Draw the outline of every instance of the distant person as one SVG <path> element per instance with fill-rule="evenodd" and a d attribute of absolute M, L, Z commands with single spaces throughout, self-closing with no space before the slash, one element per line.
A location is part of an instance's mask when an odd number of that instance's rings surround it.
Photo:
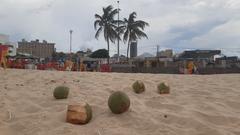
<path fill-rule="evenodd" d="M 194 65 L 194 69 L 193 73 L 195 74 L 199 74 L 199 73 L 198 69 L 196 65 Z"/>
<path fill-rule="evenodd" d="M 85 71 L 85 66 L 82 61 L 80 64 L 80 71 Z"/>
<path fill-rule="evenodd" d="M 77 71 L 80 71 L 80 68 L 81 60 L 79 56 L 77 58 L 77 64 L 76 62 L 77 66 Z"/>
<path fill-rule="evenodd" d="M 189 74 L 193 74 L 194 70 L 194 63 L 191 61 L 189 62 L 187 67 L 188 71 Z"/>
<path fill-rule="evenodd" d="M 91 63 L 89 61 L 87 64 L 87 70 L 91 70 Z"/>
<path fill-rule="evenodd" d="M 97 69 L 97 63 L 95 62 L 94 61 L 91 65 L 92 71 L 96 71 Z"/>

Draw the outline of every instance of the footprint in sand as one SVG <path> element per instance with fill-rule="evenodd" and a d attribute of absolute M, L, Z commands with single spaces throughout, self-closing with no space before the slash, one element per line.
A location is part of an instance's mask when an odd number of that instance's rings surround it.
<path fill-rule="evenodd" d="M 171 104 L 164 104 L 159 102 L 153 101 L 146 101 L 145 104 L 148 108 L 149 107 L 157 109 L 163 109 L 170 110 L 176 112 L 182 111 L 184 108 L 182 106 Z"/>
<path fill-rule="evenodd" d="M 11 111 L 9 110 L 5 110 L 7 111 L 1 111 L 0 116 L 0 121 L 5 122 L 9 122 L 13 119 L 13 115 Z"/>
<path fill-rule="evenodd" d="M 16 131 L 20 133 L 24 131 L 24 130 L 28 127 L 24 126 L 24 124 L 20 122 L 16 123 L 15 123 L 11 125 L 10 124 L 10 128 L 12 131 Z"/>
<path fill-rule="evenodd" d="M 234 118 L 235 117 L 230 117 L 218 115 L 212 115 L 205 113 L 196 111 L 195 110 L 194 115 L 203 120 L 206 122 L 216 125 L 220 126 L 229 125 L 233 125 L 231 126 L 238 125 L 239 122 L 240 124 L 240 119 Z"/>
<path fill-rule="evenodd" d="M 226 101 L 225 100 L 225 104 L 233 109 L 238 110 L 240 110 L 240 102 Z M 239 111 L 239 113 L 240 113 L 240 112 Z"/>
<path fill-rule="evenodd" d="M 221 135 L 221 133 L 216 130 L 215 129 L 215 128 L 210 125 L 204 124 L 206 123 L 201 121 L 196 117 L 193 118 L 192 116 L 184 117 L 181 115 L 171 114 L 173 115 L 168 115 L 170 116 L 166 119 L 167 118 L 155 118 L 165 123 L 166 124 L 171 124 L 180 129 L 188 129 L 194 131 L 194 134 L 198 133 L 200 135 Z"/>
<path fill-rule="evenodd" d="M 34 105 L 28 105 L 24 110 L 25 113 L 36 113 L 40 111 L 41 109 L 41 108 Z"/>

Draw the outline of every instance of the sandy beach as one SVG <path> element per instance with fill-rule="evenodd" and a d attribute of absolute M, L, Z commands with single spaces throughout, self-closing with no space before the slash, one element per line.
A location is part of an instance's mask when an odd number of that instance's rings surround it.
<path fill-rule="evenodd" d="M 0 135 L 240 135 L 240 74 L 216 75 L 174 75 L 152 74 L 129 74 L 107 73 L 64 72 L 50 71 L 24 70 L 17 70 L 10 69 L 6 70 L 0 70 Z M 93 118 L 88 125 L 73 125 L 65 122 L 66 117 L 67 105 L 79 102 L 87 102 L 92 106 L 93 112 Z M 121 90 L 127 93 L 130 98 L 131 102 L 130 110 L 122 115 L 118 115 L 112 114 L 108 107 L 107 102 L 109 96 L 112 92 Z M 52 93 L 55 87 L 64 84 L 70 88 L 70 94 L 68 99 L 64 100 L 55 100 Z M 165 80 L 171 87 L 171 95 L 159 95 L 157 92 L 157 84 Z M 136 80 L 142 80 L 146 86 L 146 91 L 142 94 L 137 95 L 132 90 L 131 85 Z"/>

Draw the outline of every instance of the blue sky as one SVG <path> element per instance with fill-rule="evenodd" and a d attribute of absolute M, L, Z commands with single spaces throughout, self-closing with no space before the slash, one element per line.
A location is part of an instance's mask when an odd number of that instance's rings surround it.
<path fill-rule="evenodd" d="M 145 30 L 149 37 L 149 40 L 144 39 L 139 42 L 139 53 L 147 52 L 156 53 L 156 45 L 160 45 L 161 49 L 172 48 L 178 52 L 184 49 L 222 49 L 224 54 L 231 55 L 236 55 L 240 56 L 240 0 L 130 0 L 120 0 L 121 18 L 128 17 L 129 13 L 136 11 L 139 19 L 149 22 L 150 26 Z M 106 48 L 106 43 L 101 37 L 98 41 L 94 38 L 95 32 L 93 25 L 95 12 L 96 13 L 102 14 L 102 7 L 110 4 L 117 7 L 117 4 L 115 0 L 90 0 L 86 1 L 80 0 L 0 0 L 0 33 L 10 35 L 12 40 L 16 42 L 24 38 L 28 40 L 32 40 L 36 39 L 45 40 L 56 43 L 56 47 L 58 51 L 69 51 L 69 30 L 73 28 L 73 47 L 74 51 L 86 48 L 97 49 L 102 48 Z M 126 45 L 121 42 L 121 53 L 126 55 Z M 111 54 L 113 54 L 117 52 L 115 43 L 110 46 Z"/>

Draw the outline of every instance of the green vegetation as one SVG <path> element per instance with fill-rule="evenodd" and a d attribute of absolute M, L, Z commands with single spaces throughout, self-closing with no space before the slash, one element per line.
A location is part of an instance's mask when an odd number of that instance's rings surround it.
<path fill-rule="evenodd" d="M 116 40 L 119 39 L 119 36 L 116 30 L 117 28 L 118 21 L 113 18 L 117 15 L 118 11 L 117 9 L 113 9 L 113 8 L 110 4 L 108 7 L 104 8 L 103 9 L 103 14 L 101 15 L 95 14 L 96 21 L 95 19 L 94 26 L 95 30 L 97 30 L 96 35 L 95 33 L 95 38 L 98 39 L 101 32 L 103 32 L 105 41 L 107 42 L 108 50 L 108 54 L 110 54 L 109 51 L 110 51 L 109 48 L 110 41 L 114 43 L 115 43 Z M 109 57 L 108 59 L 108 64 L 109 62 Z"/>
<path fill-rule="evenodd" d="M 125 112 L 129 109 L 130 105 L 130 100 L 128 96 L 123 92 L 117 91 L 118 92 L 114 92 L 109 98 L 108 101 L 108 105 L 111 111 L 115 114 L 120 114 Z"/>
<path fill-rule="evenodd" d="M 147 25 L 148 27 L 149 25 L 148 23 L 141 20 L 135 20 L 137 16 L 137 13 L 135 12 L 133 12 L 130 14 L 128 19 L 124 18 L 123 25 L 118 28 L 118 32 L 119 30 L 120 34 L 123 34 L 123 40 L 124 42 L 128 42 L 127 53 L 127 57 L 128 59 L 129 49 L 129 48 L 132 42 L 136 42 L 139 39 L 144 38 L 148 38 L 148 37 L 143 31 Z"/>
<path fill-rule="evenodd" d="M 54 52 L 52 55 L 53 60 L 57 60 L 56 61 L 61 59 L 65 59 L 67 56 L 67 54 L 63 52 Z"/>
<path fill-rule="evenodd" d="M 109 58 L 108 50 L 104 49 L 100 49 L 94 52 L 89 56 L 92 58 Z"/>
<path fill-rule="evenodd" d="M 123 38 L 122 38 L 125 43 L 128 42 L 127 53 L 127 58 L 129 53 L 129 48 L 132 42 L 137 42 L 139 39 L 144 38 L 148 38 L 147 34 L 146 34 L 143 32 L 146 26 L 150 26 L 149 25 L 147 22 L 140 20 L 135 20 L 137 16 L 137 12 L 133 12 L 129 15 L 128 19 L 124 18 L 124 20 L 116 20 L 115 17 L 118 13 L 118 9 L 114 9 L 111 5 L 107 6 L 109 7 L 103 8 L 103 14 L 101 15 L 95 14 L 95 17 L 96 19 L 94 23 L 94 27 L 97 31 L 95 35 L 95 38 L 98 39 L 101 32 L 102 33 L 103 31 L 104 38 L 107 43 L 108 49 L 108 55 L 109 53 L 109 48 L 110 40 L 113 44 L 117 39 L 121 40 L 120 34 L 121 35 L 123 35 Z M 109 58 L 108 61 L 109 63 Z"/>

